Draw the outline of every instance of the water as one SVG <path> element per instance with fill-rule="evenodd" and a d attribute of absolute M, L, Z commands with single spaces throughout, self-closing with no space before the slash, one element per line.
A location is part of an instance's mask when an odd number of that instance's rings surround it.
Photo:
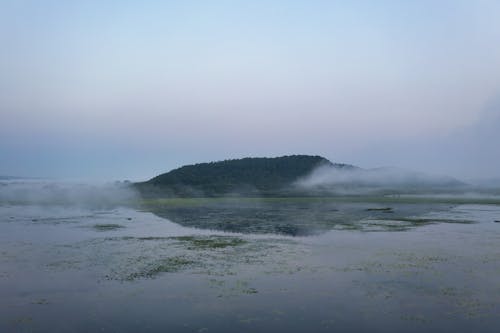
<path fill-rule="evenodd" d="M 500 205 L 408 202 L 396 203 L 331 201 L 307 203 L 300 201 L 255 202 L 235 199 L 231 201 L 190 204 L 179 203 L 175 210 L 164 205 L 148 206 L 138 209 L 118 207 L 97 210 L 72 206 L 0 205 L 0 332 L 85 332 L 94 331 L 117 332 L 305 332 L 361 332 L 411 332 L 452 330 L 456 332 L 497 332 L 500 326 L 500 231 Z M 226 232 L 224 224 L 239 232 Z M 299 230 L 293 237 L 287 230 Z M 291 228 L 282 228 L 288 222 Z"/>

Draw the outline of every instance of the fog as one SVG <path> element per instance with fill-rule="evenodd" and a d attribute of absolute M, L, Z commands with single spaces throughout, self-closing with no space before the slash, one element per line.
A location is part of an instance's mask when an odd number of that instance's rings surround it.
<path fill-rule="evenodd" d="M 121 182 L 94 184 L 67 181 L 63 182 L 35 180 L 11 180 L 7 181 L 0 181 L 0 203 L 5 204 L 17 204 L 74 206 L 84 208 L 97 209 L 110 208 L 133 203 L 138 198 L 138 194 L 126 183 Z"/>
<path fill-rule="evenodd" d="M 470 185 L 449 176 L 429 174 L 393 167 L 386 167 L 370 169 L 365 169 L 353 166 L 339 167 L 336 165 L 322 165 L 315 169 L 308 175 L 295 182 L 294 186 L 301 190 L 312 191 L 326 191 L 331 193 L 346 194 L 368 194 L 381 191 L 396 191 L 399 193 L 430 192 L 434 191 L 455 193 L 466 189 L 470 189 Z"/>

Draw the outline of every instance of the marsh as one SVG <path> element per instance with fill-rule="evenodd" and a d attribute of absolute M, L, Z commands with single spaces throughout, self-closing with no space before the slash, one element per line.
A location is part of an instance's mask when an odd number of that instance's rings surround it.
<path fill-rule="evenodd" d="M 500 230 L 497 221 L 500 214 L 500 206 L 496 199 L 460 201 L 440 198 L 211 198 L 144 200 L 133 205 L 94 209 L 67 205 L 1 204 L 0 209 L 0 314 L 0 330 L 15 332 L 76 332 L 99 331 L 124 332 L 235 332 L 276 331 L 299 332 L 364 331 L 379 332 L 419 331 L 496 332 L 500 324 Z"/>

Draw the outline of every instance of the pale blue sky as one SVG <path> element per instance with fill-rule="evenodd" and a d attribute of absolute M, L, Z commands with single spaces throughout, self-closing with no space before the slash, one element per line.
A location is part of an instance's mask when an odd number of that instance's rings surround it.
<path fill-rule="evenodd" d="M 500 1 L 87 1 L 0 1 L 0 174 L 80 178 L 143 179 L 186 163 L 250 156 L 271 156 L 297 153 L 320 154 L 334 161 L 357 164 L 366 167 L 389 165 L 468 178 L 500 176 L 500 151 L 494 143 L 500 140 Z"/>

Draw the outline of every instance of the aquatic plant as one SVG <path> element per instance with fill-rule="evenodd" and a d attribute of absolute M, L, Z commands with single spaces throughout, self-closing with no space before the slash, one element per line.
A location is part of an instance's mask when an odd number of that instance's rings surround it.
<path fill-rule="evenodd" d="M 144 278 L 152 278 L 161 273 L 172 272 L 176 272 L 188 266 L 195 264 L 195 261 L 186 258 L 182 256 L 175 256 L 173 257 L 169 257 L 156 261 L 145 268 L 137 272 L 132 273 L 127 276 L 126 280 L 134 280 Z"/>
<path fill-rule="evenodd" d="M 189 242 L 188 249 L 194 250 L 199 249 L 217 249 L 221 248 L 232 247 L 242 245 L 248 242 L 240 238 L 235 237 L 221 236 L 204 237 L 196 236 L 180 236 L 178 237 L 172 237 L 172 239 L 183 242 Z"/>
<path fill-rule="evenodd" d="M 92 227 L 96 230 L 99 231 L 107 231 L 116 230 L 121 228 L 125 228 L 124 226 L 117 224 L 96 224 Z"/>

